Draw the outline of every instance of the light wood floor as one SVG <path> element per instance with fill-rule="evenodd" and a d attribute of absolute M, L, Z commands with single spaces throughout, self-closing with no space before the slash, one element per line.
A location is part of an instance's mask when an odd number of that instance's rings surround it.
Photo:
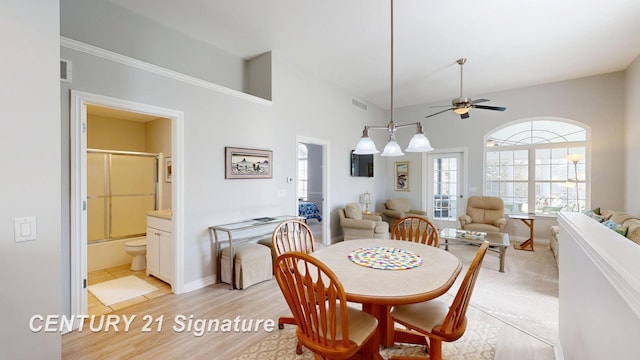
<path fill-rule="evenodd" d="M 275 319 L 289 312 L 275 281 L 271 280 L 253 286 L 245 290 L 230 291 L 227 284 L 218 284 L 184 294 L 177 295 L 171 294 L 165 295 L 112 312 L 113 315 L 135 317 L 129 330 L 125 332 L 123 323 L 119 325 L 118 332 L 110 331 L 98 331 L 93 333 L 86 329 L 62 335 L 62 359 L 148 359 L 229 359 L 243 351 L 246 347 L 269 335 L 264 331 L 257 332 L 237 333 L 210 332 L 199 337 L 186 330 L 178 331 L 172 327 L 182 325 L 175 321 L 175 317 L 180 315 L 202 320 L 217 319 L 221 321 L 225 319 Z M 512 359 L 525 360 L 554 359 L 554 350 L 552 346 L 520 331 L 485 313 L 470 307 L 468 311 L 468 318 L 477 318 L 501 327 L 501 332 L 497 346 L 495 359 Z M 152 318 L 151 332 L 143 332 L 143 327 L 147 322 L 145 316 Z M 158 331 L 157 326 L 162 316 L 162 329 Z"/>

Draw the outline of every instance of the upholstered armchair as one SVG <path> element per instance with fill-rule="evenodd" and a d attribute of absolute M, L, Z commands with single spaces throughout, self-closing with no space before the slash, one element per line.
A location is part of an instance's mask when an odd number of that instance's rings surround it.
<path fill-rule="evenodd" d="M 404 198 L 398 198 L 394 199 L 388 199 L 385 203 L 385 210 L 383 211 L 384 219 L 392 226 L 398 221 L 403 218 L 407 216 L 417 216 L 426 218 L 426 212 L 421 210 L 411 209 L 411 206 L 409 200 Z"/>
<path fill-rule="evenodd" d="M 383 221 L 381 216 L 375 215 L 363 214 L 360 205 L 357 203 L 350 203 L 345 206 L 345 208 L 339 209 L 340 224 L 341 224 L 343 230 L 344 240 L 348 240 L 364 238 L 389 238 L 389 224 Z"/>
<path fill-rule="evenodd" d="M 467 205 L 466 215 L 460 216 L 459 219 L 462 229 L 466 230 L 488 232 L 503 232 L 505 226 L 507 221 L 504 217 L 504 204 L 502 198 L 487 196 L 472 196 L 468 198 Z"/>

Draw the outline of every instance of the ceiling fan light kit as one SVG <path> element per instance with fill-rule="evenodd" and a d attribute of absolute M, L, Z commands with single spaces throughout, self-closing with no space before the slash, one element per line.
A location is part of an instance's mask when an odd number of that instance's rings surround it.
<path fill-rule="evenodd" d="M 364 126 L 363 135 L 357 144 L 354 154 L 374 154 L 379 153 L 374 143 L 369 136 L 369 129 L 386 129 L 389 133 L 389 140 L 385 147 L 381 156 L 395 157 L 404 155 L 395 137 L 395 133 L 397 129 L 412 126 L 416 126 L 416 132 L 405 151 L 410 152 L 426 152 L 434 150 L 428 139 L 424 134 L 421 123 L 417 122 L 409 124 L 397 125 L 393 120 L 394 109 L 393 108 L 393 26 L 393 0 L 391 0 L 391 48 L 391 68 L 390 77 L 391 81 L 390 110 L 390 122 L 385 126 Z"/>
<path fill-rule="evenodd" d="M 469 110 L 473 108 L 498 111 L 503 111 L 507 109 L 505 107 L 501 107 L 482 105 L 476 105 L 480 103 L 490 101 L 487 99 L 481 99 L 473 100 L 463 95 L 463 66 L 466 62 L 467 58 L 461 58 L 456 61 L 459 66 L 460 64 L 460 97 L 452 100 L 452 104 L 449 108 L 429 115 L 424 118 L 428 118 L 451 110 L 456 114 L 460 115 L 461 119 L 465 119 L 469 117 Z M 432 106 L 435 107 L 443 107 L 441 106 Z"/>

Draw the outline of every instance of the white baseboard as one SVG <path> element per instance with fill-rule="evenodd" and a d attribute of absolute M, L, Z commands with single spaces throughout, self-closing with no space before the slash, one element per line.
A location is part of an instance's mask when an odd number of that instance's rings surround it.
<path fill-rule="evenodd" d="M 214 274 L 201 279 L 197 280 L 184 284 L 183 288 L 183 293 L 185 293 L 200 289 L 202 288 L 216 283 L 216 275 Z"/>

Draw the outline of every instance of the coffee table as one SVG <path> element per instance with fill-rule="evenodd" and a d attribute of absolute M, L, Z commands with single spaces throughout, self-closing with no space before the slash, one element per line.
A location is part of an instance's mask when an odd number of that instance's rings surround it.
<path fill-rule="evenodd" d="M 445 241 L 438 246 L 444 246 L 447 251 L 449 245 L 473 244 L 478 245 L 482 244 L 485 240 L 489 242 L 489 246 L 488 250 L 499 254 L 500 266 L 499 271 L 504 273 L 504 259 L 506 254 L 506 250 L 510 247 L 509 235 L 507 233 L 493 232 L 486 232 L 486 236 L 469 238 L 462 236 L 460 232 L 465 230 L 463 230 L 452 228 L 443 228 L 440 232 L 440 239 Z"/>

